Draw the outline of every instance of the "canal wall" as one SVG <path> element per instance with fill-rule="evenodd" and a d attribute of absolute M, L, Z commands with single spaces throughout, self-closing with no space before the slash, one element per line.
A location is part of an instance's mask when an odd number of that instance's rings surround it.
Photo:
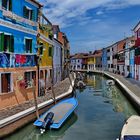
<path fill-rule="evenodd" d="M 108 72 L 102 71 L 94 70 L 92 71 L 87 71 L 90 72 L 96 73 L 99 74 L 103 74 L 101 75 L 111 79 L 115 81 L 115 85 L 116 83 L 118 87 L 119 85 L 119 88 L 124 92 L 122 92 L 131 103 L 136 109 L 140 115 L 140 88 L 135 86 L 135 85 L 132 84 L 134 83 L 128 83 L 128 81 L 121 76 Z M 81 70 L 81 72 L 87 72 L 86 70 Z M 137 91 L 136 89 L 137 87 Z"/>
<path fill-rule="evenodd" d="M 30 108 L 16 114 L 1 120 L 0 121 L 0 138 L 4 137 L 12 133 L 26 125 L 30 122 L 34 121 L 36 118 L 35 106 Z M 58 102 L 63 99 L 68 97 L 72 96 L 72 94 L 73 90 L 76 77 L 75 73 L 74 76 L 70 79 L 71 83 L 67 92 L 65 92 L 60 95 L 56 97 L 56 101 Z M 48 100 L 42 103 L 38 104 L 39 114 L 41 114 L 46 111 L 52 106 L 54 105 L 54 101 L 55 100 L 51 99 L 49 100 Z"/>

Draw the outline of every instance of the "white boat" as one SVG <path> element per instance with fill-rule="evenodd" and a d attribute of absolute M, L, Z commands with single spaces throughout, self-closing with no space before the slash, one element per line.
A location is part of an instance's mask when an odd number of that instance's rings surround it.
<path fill-rule="evenodd" d="M 132 115 L 126 122 L 123 127 L 122 130 L 121 135 L 119 140 L 140 140 L 140 117 L 136 115 Z"/>
<path fill-rule="evenodd" d="M 115 84 L 116 83 L 112 80 L 107 80 L 106 83 L 106 85 L 111 86 Z"/>

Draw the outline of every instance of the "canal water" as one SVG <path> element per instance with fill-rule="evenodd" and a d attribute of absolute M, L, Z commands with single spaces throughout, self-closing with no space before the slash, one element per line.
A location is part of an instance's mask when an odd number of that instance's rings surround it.
<path fill-rule="evenodd" d="M 108 80 L 103 77 L 98 75 L 87 75 L 86 81 L 87 85 L 86 89 L 82 90 L 78 90 L 76 91 L 79 104 L 78 108 L 75 111 L 62 127 L 62 128 L 56 131 L 57 130 L 50 130 L 44 133 L 45 134 L 40 134 L 40 131 L 36 128 L 34 127 L 32 123 L 21 129 L 12 135 L 7 138 L 4 139 L 7 140 L 116 140 L 116 139 L 119 135 L 122 127 L 126 119 L 130 116 L 137 113 L 136 111 L 123 95 L 123 94 L 120 89 L 116 86 L 114 86 L 110 87 L 106 86 L 106 80 Z"/>

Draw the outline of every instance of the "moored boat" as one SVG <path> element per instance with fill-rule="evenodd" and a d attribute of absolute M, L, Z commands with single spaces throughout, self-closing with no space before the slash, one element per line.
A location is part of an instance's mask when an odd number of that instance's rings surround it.
<path fill-rule="evenodd" d="M 78 102 L 76 98 L 73 97 L 68 99 L 63 100 L 57 104 L 55 105 L 42 115 L 41 115 L 39 119 L 37 119 L 34 123 L 34 125 L 40 128 L 47 129 L 45 128 L 55 129 L 59 129 L 66 120 L 73 112 L 78 105 Z"/>
<path fill-rule="evenodd" d="M 106 85 L 110 86 L 115 85 L 115 82 L 112 80 L 107 80 L 106 83 Z"/>
<path fill-rule="evenodd" d="M 120 138 L 117 140 L 140 140 L 140 117 L 136 115 L 132 115 L 126 122 L 123 127 L 122 130 Z"/>

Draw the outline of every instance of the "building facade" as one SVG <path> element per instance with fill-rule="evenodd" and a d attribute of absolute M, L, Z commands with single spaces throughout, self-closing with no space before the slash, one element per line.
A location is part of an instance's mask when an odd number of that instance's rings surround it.
<path fill-rule="evenodd" d="M 38 50 L 38 55 L 39 71 L 39 91 L 38 95 L 41 96 L 45 95 L 46 90 L 51 88 L 52 84 L 52 73 L 53 51 L 53 36 L 52 25 L 50 21 L 41 13 L 40 12 L 39 21 L 39 26 L 37 38 Z"/>
<path fill-rule="evenodd" d="M 133 31 L 134 29 L 135 37 L 135 59 L 134 57 L 135 65 L 135 79 L 140 81 L 140 22 L 134 27 Z"/>
<path fill-rule="evenodd" d="M 107 50 L 108 49 L 104 48 L 102 50 L 102 70 L 106 71 L 107 69 Z"/>
<path fill-rule="evenodd" d="M 33 0 L 2 0 L 0 4 L 0 61 L 0 100 L 1 104 L 0 109 L 3 108 L 19 104 L 29 100 L 33 98 L 33 90 L 34 84 L 36 87 L 36 95 L 37 93 L 37 88 L 38 88 L 36 84 L 38 79 L 37 78 L 36 58 L 37 48 L 36 50 L 37 45 L 36 40 L 38 24 L 37 22 L 38 20 L 38 12 L 42 6 L 40 4 Z"/>
<path fill-rule="evenodd" d="M 55 84 L 61 81 L 62 77 L 62 66 L 61 68 L 62 64 L 61 60 L 62 56 L 62 46 L 61 42 L 58 41 L 58 40 L 54 38 L 54 42 L 53 57 L 53 68 L 54 78 L 53 83 Z"/>

